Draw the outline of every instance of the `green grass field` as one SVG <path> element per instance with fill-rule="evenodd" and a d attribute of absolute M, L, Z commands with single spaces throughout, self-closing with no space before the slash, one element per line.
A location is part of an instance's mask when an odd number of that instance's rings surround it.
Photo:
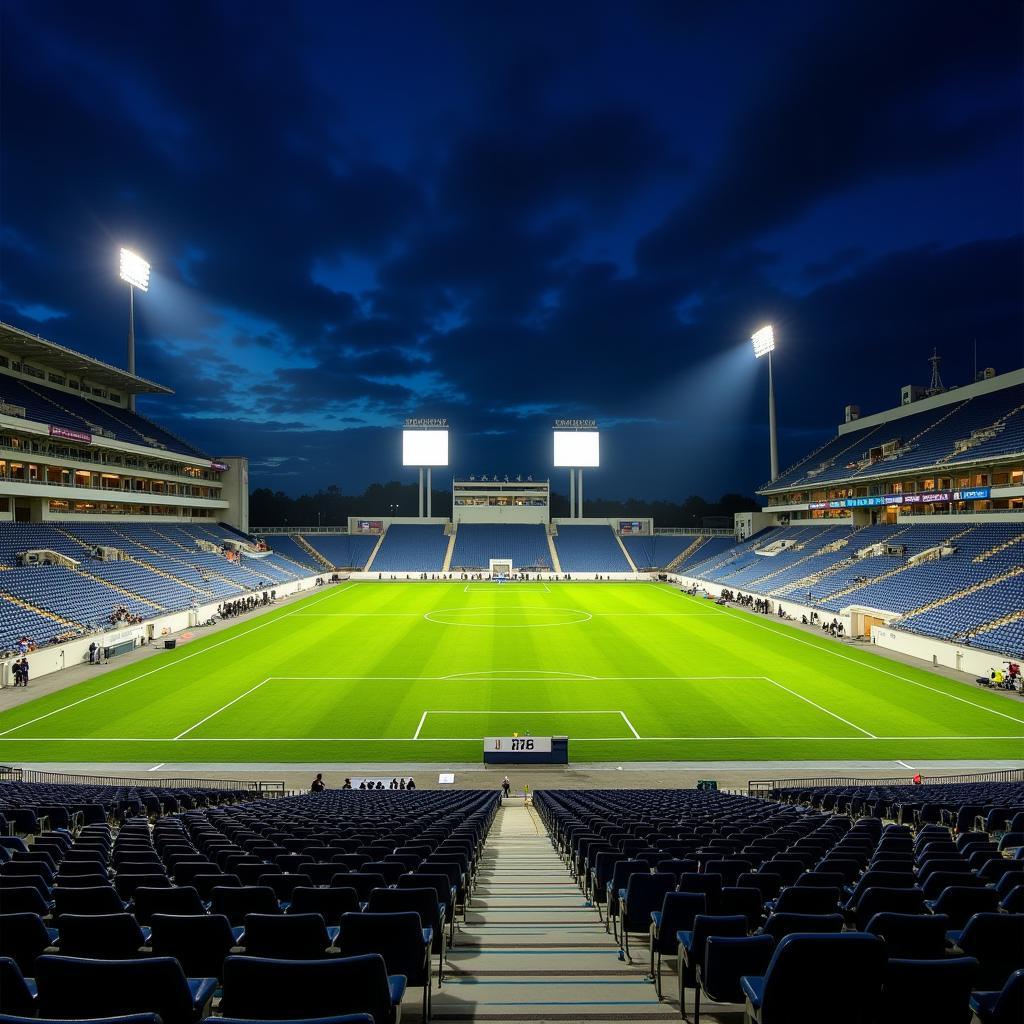
<path fill-rule="evenodd" d="M 198 636 L 185 645 L 0 713 L 0 761 L 151 762 L 480 762 L 484 735 L 568 734 L 572 761 L 715 760 L 991 759 L 1024 757 L 1024 705 L 767 619 L 712 604 L 657 584 L 458 583 L 348 584 L 322 590 L 225 631 Z"/>

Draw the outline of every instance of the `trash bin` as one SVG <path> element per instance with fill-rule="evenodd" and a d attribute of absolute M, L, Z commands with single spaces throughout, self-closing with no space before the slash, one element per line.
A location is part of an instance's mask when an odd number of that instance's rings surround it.
<path fill-rule="evenodd" d="M 176 637 L 171 639 L 166 639 L 164 642 L 164 649 L 171 650 L 176 648 Z"/>

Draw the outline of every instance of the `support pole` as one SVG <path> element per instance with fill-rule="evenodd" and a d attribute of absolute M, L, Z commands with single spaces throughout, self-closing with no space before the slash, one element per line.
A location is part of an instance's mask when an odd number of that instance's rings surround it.
<path fill-rule="evenodd" d="M 769 419 L 770 441 L 771 480 L 775 481 L 779 475 L 777 436 L 776 410 L 771 351 L 768 355 L 769 377 Z"/>
<path fill-rule="evenodd" d="M 575 469 L 570 469 L 570 476 L 569 501 L 569 518 L 574 519 L 576 515 L 575 504 L 575 481 L 576 473 Z"/>
<path fill-rule="evenodd" d="M 578 470 L 579 477 L 577 489 L 577 494 L 579 509 L 578 518 L 582 519 L 584 516 L 583 481 L 583 469 Z"/>
<path fill-rule="evenodd" d="M 135 374 L 135 344 L 134 321 L 134 287 L 129 283 L 130 306 L 129 327 L 127 349 L 127 368 L 129 373 L 134 376 Z M 128 396 L 128 407 L 131 412 L 135 412 L 136 406 L 136 401 L 135 394 L 133 393 Z"/>
<path fill-rule="evenodd" d="M 421 520 L 424 516 L 424 468 L 420 466 L 419 471 L 418 507 L 418 516 Z"/>
<path fill-rule="evenodd" d="M 432 517 L 432 471 L 429 466 L 426 471 L 426 514 L 428 519 Z"/>

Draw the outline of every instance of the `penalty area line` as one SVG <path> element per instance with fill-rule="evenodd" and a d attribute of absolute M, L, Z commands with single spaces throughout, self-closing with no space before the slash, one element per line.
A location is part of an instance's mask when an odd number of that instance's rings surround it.
<path fill-rule="evenodd" d="M 765 676 L 764 679 L 779 688 L 804 701 L 812 706 L 862 733 L 872 739 L 879 739 L 876 735 L 824 707 L 812 700 L 781 684 L 769 677 Z"/>

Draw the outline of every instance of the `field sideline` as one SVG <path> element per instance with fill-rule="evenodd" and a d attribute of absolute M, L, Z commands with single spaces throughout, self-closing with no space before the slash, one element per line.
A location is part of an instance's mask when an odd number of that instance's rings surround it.
<path fill-rule="evenodd" d="M 483 735 L 568 734 L 572 761 L 1020 759 L 1024 754 L 1024 705 L 758 616 L 718 606 L 658 584 L 351 583 L 323 590 L 236 626 L 0 713 L 0 762 L 29 762 L 479 762 Z"/>

